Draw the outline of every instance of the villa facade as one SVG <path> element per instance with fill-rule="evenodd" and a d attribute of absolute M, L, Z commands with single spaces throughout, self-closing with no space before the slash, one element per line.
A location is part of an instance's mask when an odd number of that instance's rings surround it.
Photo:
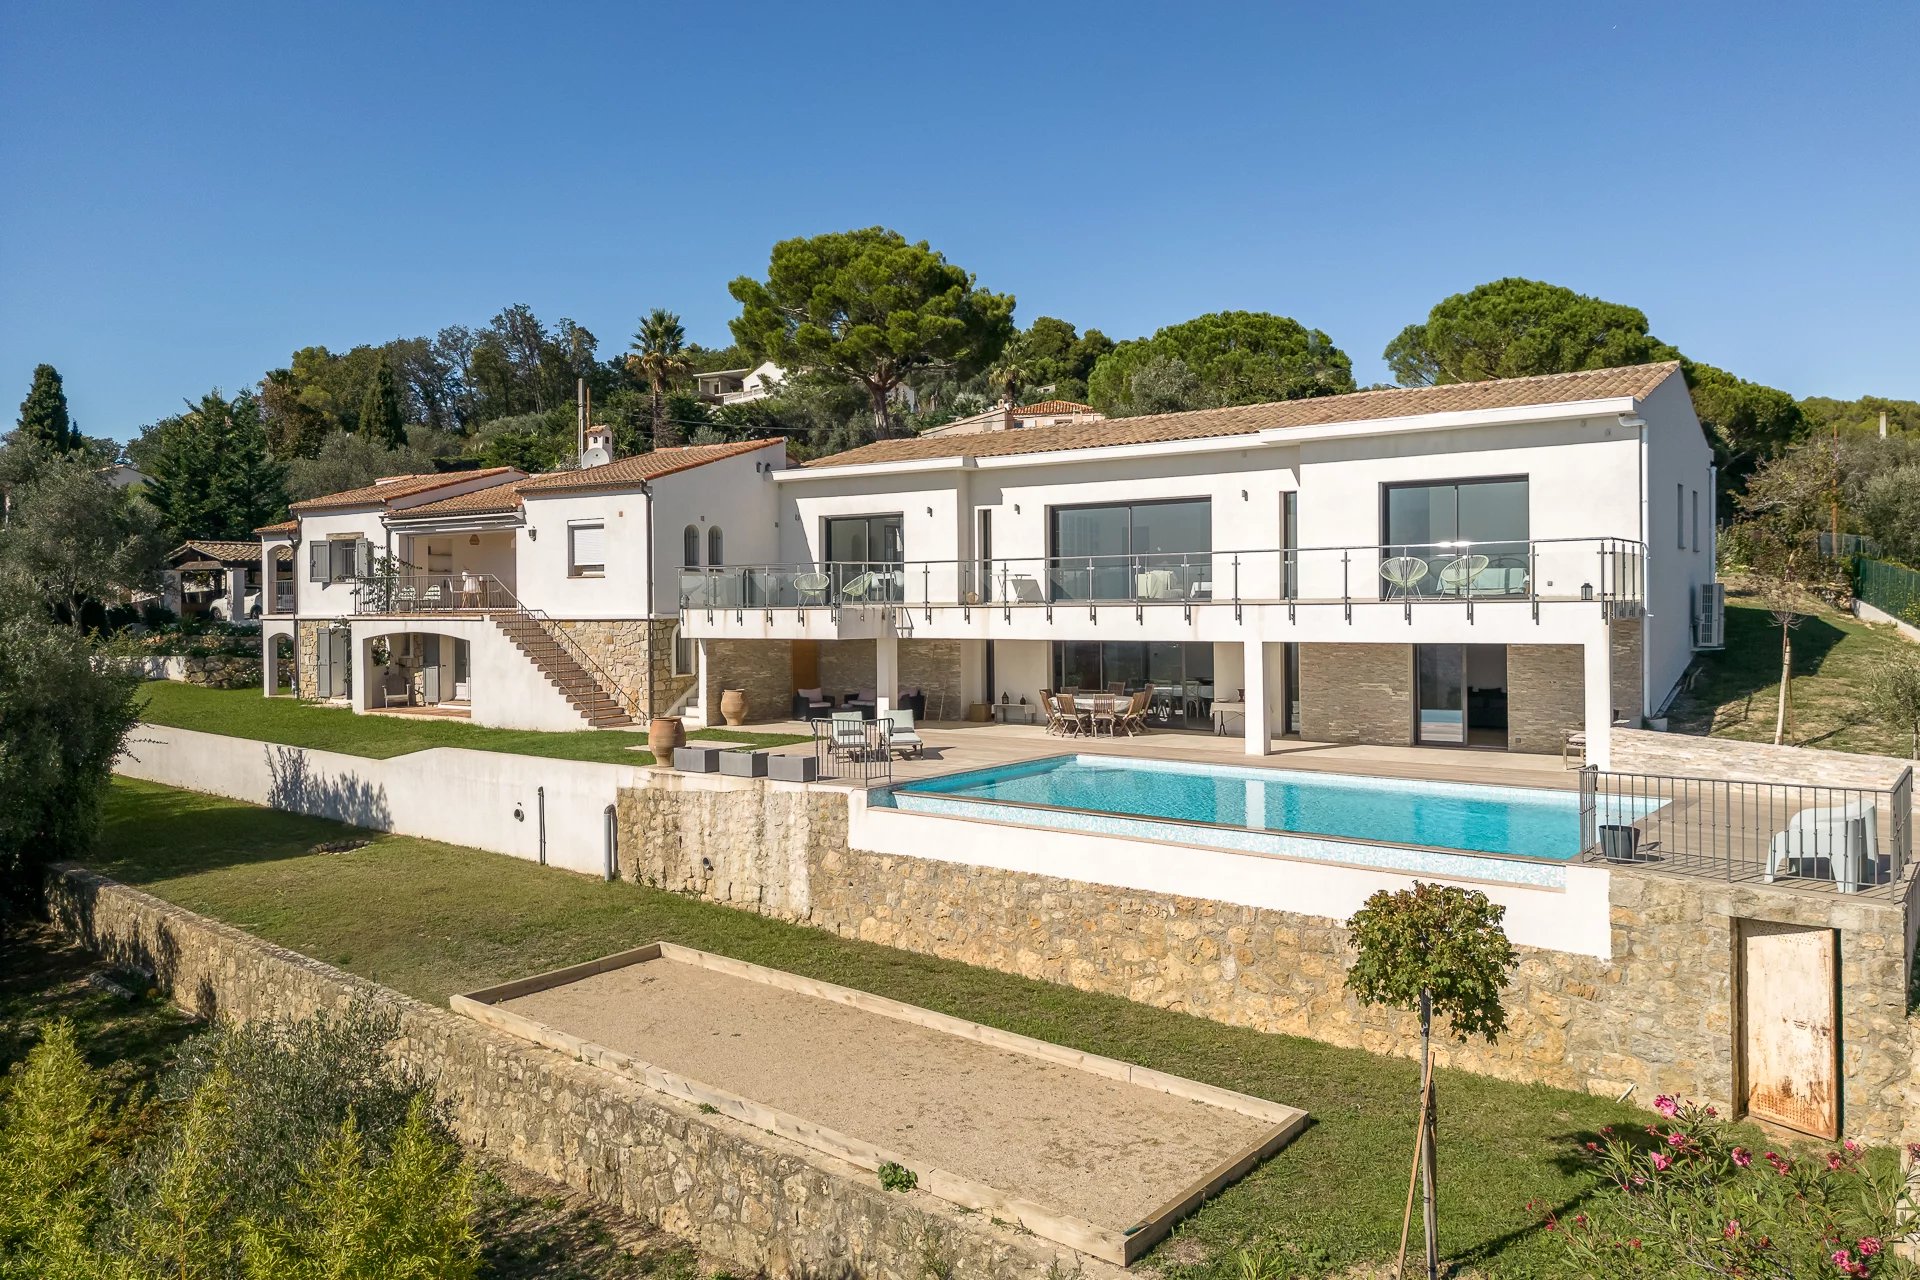
<path fill-rule="evenodd" d="M 743 690 L 752 720 L 787 720 L 797 694 L 885 708 L 907 700 L 931 720 L 1037 716 L 1043 690 L 1151 690 L 1150 727 L 1235 733 L 1258 755 L 1275 739 L 1559 752 L 1572 740 L 1604 765 L 1609 728 L 1655 714 L 1690 663 L 1697 637 L 1715 635 L 1713 461 L 1677 365 L 1670 364 L 878 443 L 791 469 L 779 441 L 685 447 L 537 477 L 507 468 L 403 478 L 295 504 L 293 521 L 263 531 L 268 672 L 293 644 L 301 696 L 442 707 L 494 725 L 566 729 L 674 713 L 716 724 L 721 691 Z M 289 611 L 274 569 L 294 576 Z"/>
<path fill-rule="evenodd" d="M 1536 378 L 1400 390 L 993 433 L 882 442 L 773 475 L 766 520 L 780 549 L 776 560 L 682 571 L 682 628 L 700 647 L 699 712 L 724 688 L 746 689 L 748 704 L 783 717 L 793 690 L 818 689 L 828 701 L 924 698 L 929 718 L 1034 715 L 1043 690 L 1153 689 L 1149 725 L 1237 733 L 1255 755 L 1283 734 L 1311 741 L 1562 751 L 1573 740 L 1604 765 L 1610 726 L 1638 723 L 1659 708 L 1688 665 L 1714 602 L 1714 462 L 1676 363 Z"/>

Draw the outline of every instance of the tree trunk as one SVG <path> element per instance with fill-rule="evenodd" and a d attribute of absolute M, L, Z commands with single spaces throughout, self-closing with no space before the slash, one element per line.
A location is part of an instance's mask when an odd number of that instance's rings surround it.
<path fill-rule="evenodd" d="M 1791 627 L 1782 625 L 1782 663 L 1775 733 L 1773 741 L 1775 745 L 1782 745 L 1787 722 L 1791 673 Z"/>
<path fill-rule="evenodd" d="M 895 435 L 889 397 L 891 389 L 889 384 L 869 382 L 867 386 L 874 419 L 875 433 L 876 439 L 886 439 Z"/>
<path fill-rule="evenodd" d="M 1428 1280 L 1438 1280 L 1437 1193 L 1437 1098 L 1431 1070 L 1431 1032 L 1432 1010 L 1431 993 L 1423 989 L 1420 1004 L 1423 1074 L 1427 1084 L 1422 1099 L 1421 1121 L 1425 1134 L 1421 1173 L 1423 1192 L 1423 1208 Z"/>
<path fill-rule="evenodd" d="M 650 381 L 650 398 L 654 448 L 672 447 L 676 442 L 676 435 L 666 418 L 665 407 L 661 384 L 656 378 Z"/>

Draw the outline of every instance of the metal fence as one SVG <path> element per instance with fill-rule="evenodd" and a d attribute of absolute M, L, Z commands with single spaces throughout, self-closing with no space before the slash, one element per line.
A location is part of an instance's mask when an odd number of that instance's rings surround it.
<path fill-rule="evenodd" d="M 1853 592 L 1856 598 L 1892 616 L 1920 626 L 1920 572 L 1902 565 L 1858 556 L 1853 563 Z"/>
<path fill-rule="evenodd" d="M 870 720 L 842 718 L 812 720 L 817 777 L 851 779 L 869 783 L 886 783 L 892 780 L 893 747 L 892 739 L 893 722 L 886 717 Z"/>
<path fill-rule="evenodd" d="M 1912 856 L 1913 770 L 1907 767 L 1892 786 L 1884 789 L 1739 781 L 1604 771 L 1588 766 L 1580 776 L 1581 856 L 1598 862 L 1654 864 L 1662 869 L 1721 880 L 1827 886 L 1849 893 L 1888 891 L 1899 882 Z"/>

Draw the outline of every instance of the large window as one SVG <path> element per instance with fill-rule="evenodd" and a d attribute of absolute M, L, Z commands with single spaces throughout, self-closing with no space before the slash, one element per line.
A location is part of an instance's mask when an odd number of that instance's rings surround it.
<path fill-rule="evenodd" d="M 1527 478 L 1503 478 L 1385 486 L 1383 504 L 1381 595 L 1514 595 L 1526 592 L 1529 569 L 1529 498 Z"/>
<path fill-rule="evenodd" d="M 1212 595 L 1210 501 L 1201 499 L 1129 504 L 1054 507 L 1050 512 L 1050 575 L 1053 600 L 1178 599 Z"/>
<path fill-rule="evenodd" d="M 368 577 L 372 571 L 371 543 L 358 537 L 344 539 L 316 540 L 309 543 L 309 581 L 322 584 L 350 581 L 358 577 Z"/>
<path fill-rule="evenodd" d="M 1213 646 L 1209 643 L 1120 641 L 1115 642 L 1079 641 L 1053 644 L 1053 689 L 1093 693 L 1120 692 L 1129 694 L 1153 686 L 1150 714 L 1156 722 L 1171 727 L 1210 728 L 1215 691 L 1213 681 Z"/>
<path fill-rule="evenodd" d="M 829 518 L 824 521 L 824 543 L 835 590 L 845 599 L 858 601 L 897 599 L 904 579 L 903 515 L 896 514 Z"/>

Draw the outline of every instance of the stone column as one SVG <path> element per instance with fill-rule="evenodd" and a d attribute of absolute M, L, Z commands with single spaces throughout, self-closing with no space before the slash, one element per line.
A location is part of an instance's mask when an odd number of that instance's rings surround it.
<path fill-rule="evenodd" d="M 890 632 L 877 638 L 875 644 L 875 692 L 877 701 L 876 716 L 883 716 L 895 706 L 900 688 L 898 637 Z"/>
<path fill-rule="evenodd" d="M 1584 717 L 1587 746 L 1586 761 L 1603 769 L 1609 767 L 1612 716 L 1611 649 L 1608 635 L 1603 631 L 1600 637 L 1583 645 Z"/>
<path fill-rule="evenodd" d="M 1244 729 L 1246 754 L 1264 756 L 1270 751 L 1271 724 L 1266 661 L 1266 645 L 1264 640 L 1249 640 L 1244 643 L 1243 679 L 1245 683 L 1245 706 Z M 1221 691 L 1216 684 L 1216 695 Z"/>
<path fill-rule="evenodd" d="M 229 568 L 225 570 L 229 620 L 234 621 L 242 620 L 247 616 L 245 602 L 248 575 L 246 568 Z"/>

